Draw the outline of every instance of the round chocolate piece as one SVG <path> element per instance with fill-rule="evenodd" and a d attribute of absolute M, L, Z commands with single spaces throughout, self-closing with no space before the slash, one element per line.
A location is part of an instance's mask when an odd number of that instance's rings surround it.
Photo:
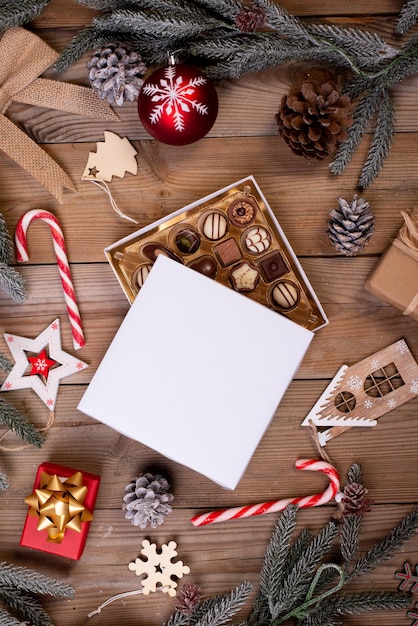
<path fill-rule="evenodd" d="M 243 236 L 243 242 L 245 247 L 249 253 L 256 255 L 261 254 L 269 249 L 271 244 L 271 238 L 270 234 L 267 229 L 261 226 L 254 226 L 246 230 Z"/>
<path fill-rule="evenodd" d="M 209 255 L 205 255 L 198 258 L 191 262 L 188 266 L 189 267 L 208 277 L 213 278 L 215 277 L 217 269 L 217 264 L 213 257 Z"/>
<path fill-rule="evenodd" d="M 203 235 L 208 239 L 212 241 L 216 241 L 220 239 L 225 235 L 227 231 L 228 225 L 227 219 L 225 215 L 217 211 L 212 211 L 202 216 L 200 224 L 200 228 Z"/>
<path fill-rule="evenodd" d="M 152 264 L 145 264 L 139 266 L 134 272 L 132 276 L 132 284 L 134 288 L 139 289 L 142 287 L 152 268 Z"/>
<path fill-rule="evenodd" d="M 252 223 L 255 219 L 257 210 L 257 206 L 254 201 L 247 197 L 243 197 L 232 202 L 228 208 L 228 214 L 229 218 L 233 224 L 239 227 L 244 227 Z"/>
<path fill-rule="evenodd" d="M 174 260 L 181 262 L 181 259 L 178 257 L 170 250 L 165 246 L 161 244 L 157 243 L 149 243 L 144 245 L 141 252 L 146 258 L 152 262 L 154 262 L 160 254 L 168 257 Z"/>
<path fill-rule="evenodd" d="M 192 254 L 197 251 L 200 245 L 200 237 L 198 233 L 192 228 L 188 226 L 184 226 L 179 228 L 175 231 L 174 238 L 174 244 L 179 251 L 183 254 Z"/>
<path fill-rule="evenodd" d="M 300 289 L 298 285 L 292 281 L 288 280 L 282 280 L 273 285 L 270 291 L 270 297 L 272 305 L 276 308 L 282 311 L 289 311 L 293 309 L 298 305 L 300 298 Z"/>

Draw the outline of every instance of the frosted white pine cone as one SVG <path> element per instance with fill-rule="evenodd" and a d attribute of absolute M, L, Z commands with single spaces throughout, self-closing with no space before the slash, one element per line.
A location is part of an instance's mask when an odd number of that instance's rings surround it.
<path fill-rule="evenodd" d="M 125 487 L 125 494 L 123 498 L 122 508 L 125 514 L 125 518 L 129 520 L 134 525 L 143 529 L 150 525 L 154 529 L 165 522 L 165 518 L 172 510 L 171 503 L 174 497 L 169 491 L 170 486 L 167 480 L 162 476 L 157 474 L 146 473 L 134 479 Z"/>

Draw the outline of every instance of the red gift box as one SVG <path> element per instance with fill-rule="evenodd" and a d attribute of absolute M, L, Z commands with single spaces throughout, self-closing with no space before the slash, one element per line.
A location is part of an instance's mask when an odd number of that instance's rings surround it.
<path fill-rule="evenodd" d="M 79 532 L 71 527 L 66 526 L 63 532 L 62 541 L 51 540 L 47 529 L 37 529 L 41 518 L 30 505 L 21 537 L 20 545 L 76 560 L 80 558 L 84 550 L 91 521 L 75 521 L 80 525 Z M 70 494 L 73 489 L 72 483 L 66 483 L 67 479 L 77 474 L 82 476 L 82 486 L 87 490 L 79 504 L 75 503 L 75 510 L 80 510 L 79 515 L 75 516 L 82 520 L 87 512 L 93 513 L 100 482 L 100 476 L 84 472 L 52 463 L 43 463 L 38 468 L 32 495 L 27 499 L 48 497 L 50 493 L 45 490 L 45 484 L 41 485 L 41 480 L 45 479 L 44 474 L 52 478 L 56 477 L 61 481 Z M 43 518 L 48 520 L 47 514 Z"/>

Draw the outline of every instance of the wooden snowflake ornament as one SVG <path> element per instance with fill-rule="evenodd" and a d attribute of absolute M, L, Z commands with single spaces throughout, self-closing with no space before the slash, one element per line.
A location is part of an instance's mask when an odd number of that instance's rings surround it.
<path fill-rule="evenodd" d="M 413 398 L 418 396 L 418 365 L 403 338 L 352 366 L 343 365 L 333 379 L 302 423 L 303 426 L 327 427 L 322 432 L 318 432 L 318 439 L 321 446 L 325 446 L 329 440 L 355 426 L 375 426 L 379 417 Z"/>
<path fill-rule="evenodd" d="M 162 591 L 172 597 L 176 596 L 176 589 L 178 584 L 172 577 L 180 579 L 186 574 L 190 573 L 190 568 L 181 561 L 171 562 L 177 555 L 177 544 L 173 541 L 162 545 L 161 551 L 157 550 L 156 544 L 152 544 L 147 540 L 143 540 L 142 545 L 141 554 L 145 556 L 146 560 L 137 558 L 128 565 L 129 570 L 134 571 L 137 576 L 144 574 L 147 576 L 141 581 L 143 595 L 147 595 L 151 592 L 155 592 L 157 589 Z"/>

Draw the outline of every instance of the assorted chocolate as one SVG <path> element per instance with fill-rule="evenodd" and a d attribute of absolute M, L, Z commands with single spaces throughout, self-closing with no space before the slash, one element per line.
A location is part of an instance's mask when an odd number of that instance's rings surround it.
<path fill-rule="evenodd" d="M 108 248 L 106 253 L 111 264 L 117 274 L 127 296 L 132 302 L 142 287 L 157 257 L 162 254 L 175 260 L 212 279 L 216 280 L 288 317 L 297 323 L 311 330 L 324 325 L 326 321 L 309 285 L 304 278 L 295 259 L 268 209 L 254 186 L 248 180 L 241 188 L 235 187 L 220 194 L 209 202 L 203 202 L 170 217 L 145 231 L 140 231 Z"/>

